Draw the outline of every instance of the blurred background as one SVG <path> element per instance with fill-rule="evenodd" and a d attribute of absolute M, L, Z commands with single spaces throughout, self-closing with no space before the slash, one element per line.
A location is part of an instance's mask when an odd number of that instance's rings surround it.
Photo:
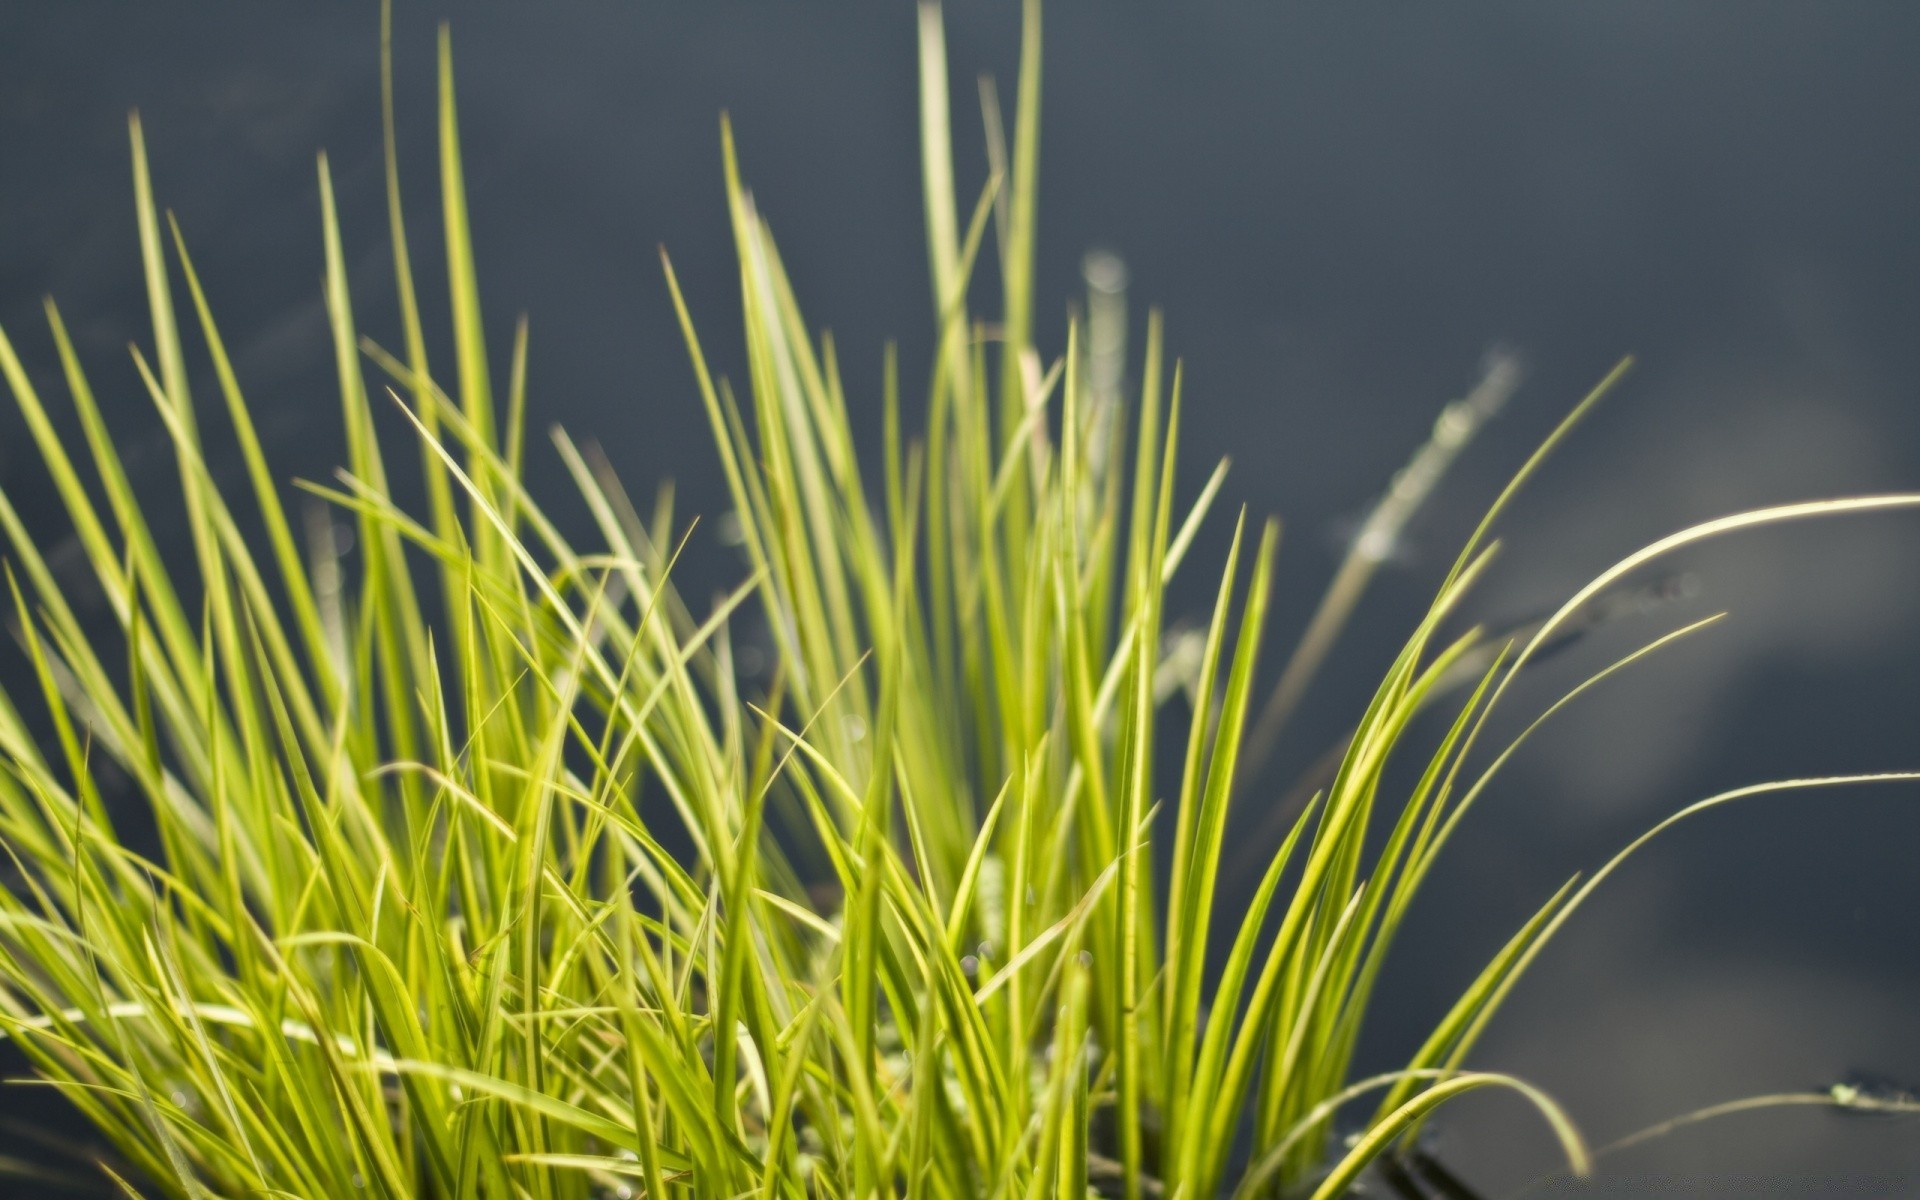
<path fill-rule="evenodd" d="M 1505 551 L 1467 615 L 1496 624 L 1532 617 L 1641 544 L 1698 520 L 1773 502 L 1920 486 L 1920 9 L 1906 3 L 1514 3 L 1434 5 L 1051 4 L 1046 15 L 1040 270 L 1041 345 L 1057 353 L 1089 248 L 1124 258 L 1133 317 L 1158 304 L 1187 371 L 1187 492 L 1222 454 L 1236 459 L 1224 498 L 1287 520 L 1271 644 L 1284 649 L 1304 625 L 1359 519 L 1497 342 L 1523 354 L 1527 379 L 1400 542 L 1242 814 L 1247 829 L 1357 713 L 1474 521 L 1532 447 L 1622 353 L 1640 365 L 1531 488 L 1505 525 Z M 488 322 L 503 347 L 517 313 L 532 314 L 531 413 L 603 444 L 637 493 L 674 476 L 683 514 L 721 515 L 726 501 L 655 256 L 667 245 L 718 366 L 741 374 L 716 117 L 731 110 L 748 179 L 777 232 L 810 320 L 835 330 L 854 406 L 878 423 L 881 348 L 897 337 L 908 381 L 925 377 L 930 319 L 916 150 L 913 10 L 906 3 L 633 5 L 460 5 L 454 34 L 465 156 Z M 0 10 L 0 320 L 51 396 L 63 395 L 39 300 L 57 297 L 142 485 L 164 494 L 173 466 L 124 347 L 150 339 L 138 271 L 124 113 L 142 110 L 160 203 L 177 214 L 282 474 L 324 479 L 343 452 L 320 302 L 315 150 L 331 154 L 363 328 L 397 342 L 382 193 L 375 5 L 266 7 L 226 1 L 186 9 L 42 4 Z M 1528 676 L 1509 712 L 1531 712 L 1635 645 L 1709 611 L 1732 617 L 1585 696 L 1523 753 L 1463 827 L 1396 953 L 1361 1068 L 1401 1062 L 1484 961 L 1551 890 L 1687 800 L 1764 778 L 1920 767 L 1912 704 L 1920 668 L 1920 517 L 1880 516 L 1744 535 L 1683 558 L 1684 596 L 1609 624 Z M 1614 878 L 1544 957 L 1484 1040 L 1477 1065 L 1519 1072 L 1563 1099 L 1596 1143 L 1684 1110 L 1750 1093 L 1816 1089 L 1861 1072 L 1920 1091 L 1920 789 L 1888 787 L 1757 800 L 1679 829 Z M 1909 1196 L 1920 1193 L 1920 1123 L 1789 1109 L 1700 1126 L 1604 1162 L 1601 1195 Z M 395 27 L 402 165 L 422 280 L 438 272 L 432 71 L 436 6 L 406 6 Z M 1505 1196 L 1553 1165 L 1550 1140 L 1518 1103 L 1496 1098 L 1447 1110 L 1434 1150 L 1477 1189 Z M 1010 107 L 1019 20 L 1012 0 L 980 0 L 947 14 L 964 204 L 986 175 L 972 79 L 990 71 Z M 60 530 L 30 443 L 10 405 L 0 419 L 0 484 L 50 541 Z M 696 590 L 738 578 L 738 563 L 708 535 Z M 535 489 L 571 517 L 556 461 L 535 453 Z M 44 1093 L 7 1088 L 7 1115 L 45 1116 Z M 1213 571 L 1231 523 L 1222 515 L 1195 561 Z"/>

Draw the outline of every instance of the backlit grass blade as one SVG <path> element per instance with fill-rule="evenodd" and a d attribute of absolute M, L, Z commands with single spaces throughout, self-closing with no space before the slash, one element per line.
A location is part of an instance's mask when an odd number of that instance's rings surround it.
<path fill-rule="evenodd" d="M 606 449 L 553 434 L 581 521 L 542 505 L 526 319 L 503 347 L 487 342 L 445 27 L 437 40 L 439 203 L 452 338 L 446 380 L 433 376 L 400 190 L 391 9 L 380 18 L 382 139 L 398 330 L 361 329 L 334 180 L 319 160 L 321 296 L 348 453 L 333 481 L 297 483 L 308 511 L 297 525 L 214 315 L 224 282 L 198 274 L 177 222 L 164 238 L 137 118 L 131 126 L 141 261 L 154 342 L 133 352 L 133 392 L 164 425 L 180 518 L 158 518 L 73 344 L 50 302 L 52 342 L 86 449 L 70 448 L 25 347 L 0 334 L 0 369 L 48 475 L 58 528 L 0 494 L 19 678 L 0 687 L 0 1034 L 115 1147 L 120 1194 L 595 1200 L 614 1194 L 868 1200 L 1336 1194 L 1458 1094 L 1516 1089 L 1545 1115 L 1576 1168 L 1585 1152 L 1560 1110 L 1517 1080 L 1460 1066 L 1549 938 L 1645 838 L 1555 895 L 1496 953 L 1401 1072 L 1350 1083 L 1357 1041 L 1415 896 L 1466 813 L 1538 726 L 1599 681 L 1706 622 L 1657 638 L 1567 692 L 1485 765 L 1469 760 L 1514 675 L 1632 570 L 1715 536 L 1795 519 L 1920 507 L 1912 495 L 1782 506 L 1697 525 L 1620 562 L 1511 648 L 1460 619 L 1494 554 L 1492 523 L 1620 371 L 1580 405 L 1514 478 L 1392 660 L 1313 800 L 1275 824 L 1285 837 L 1249 894 L 1221 869 L 1265 734 L 1251 718 L 1275 578 L 1277 523 L 1250 550 L 1244 513 L 1196 632 L 1177 628 L 1173 585 L 1226 486 L 1226 463 L 1181 492 L 1183 373 L 1153 312 L 1135 365 L 1117 265 L 1090 259 L 1088 309 L 1068 321 L 1064 351 L 1038 344 L 1040 4 L 1026 0 L 1011 131 L 985 85 L 986 171 L 963 214 L 941 10 L 918 5 L 920 161 L 934 332 L 923 362 L 890 345 L 873 371 L 813 324 L 722 121 L 720 162 L 738 278 L 741 361 L 720 373 L 664 253 L 661 263 L 730 500 L 725 521 L 686 521 L 669 486 L 636 505 Z M 1372 568 L 1359 547 L 1276 686 L 1295 705 Z M 1371 535 L 1393 535 L 1470 433 L 1452 410 L 1377 511 Z M 738 531 L 740 578 L 710 601 L 682 593 L 675 564 L 719 526 Z M 176 312 L 170 243 L 228 421 L 202 429 Z M 1915 777 L 1892 774 L 1796 780 L 1712 796 L 1653 829 L 1762 792 Z M 998 311 L 980 312 L 971 277 L 994 225 Z M 1343 1110 L 1378 1091 L 1386 1099 L 1344 1147 L 1331 1137 Z M 215 468 L 236 444 L 245 478 L 228 487 Z M 380 436 L 392 402 L 412 450 Z M 1421 715 L 1460 704 L 1431 738 Z"/>

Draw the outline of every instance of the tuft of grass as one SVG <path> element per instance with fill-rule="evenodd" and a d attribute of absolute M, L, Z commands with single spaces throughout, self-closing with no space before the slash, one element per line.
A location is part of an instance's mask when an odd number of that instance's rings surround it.
<path fill-rule="evenodd" d="M 526 325 L 504 361 L 486 342 L 461 169 L 449 37 L 440 36 L 440 174 L 453 359 L 429 361 L 398 180 L 388 38 L 382 40 L 389 229 L 402 325 L 392 349 L 357 326 L 325 157 L 319 163 L 325 291 L 349 459 L 333 483 L 300 485 L 354 525 L 357 558 L 294 526 L 179 227 L 154 204 L 138 117 L 130 131 L 153 342 L 133 359 L 171 438 L 190 538 L 160 547 L 56 307 L 46 317 L 84 444 L 68 445 L 4 332 L 0 363 L 111 614 L 105 630 L 83 619 L 9 500 L 0 495 L 14 627 L 31 672 L 0 700 L 0 839 L 13 870 L 0 897 L 0 1029 L 118 1151 L 102 1171 L 129 1196 L 436 1197 L 1179 1197 L 1337 1196 L 1455 1095 L 1496 1087 L 1535 1108 L 1577 1174 L 1591 1157 L 1564 1111 L 1527 1082 L 1464 1064 L 1529 964 L 1607 875 L 1666 827 L 1753 794 L 1914 779 L 1899 773 L 1781 781 L 1710 797 L 1666 819 L 1584 882 L 1569 881 L 1497 952 L 1402 1071 L 1355 1081 L 1351 1060 L 1384 960 L 1425 877 L 1477 797 L 1532 730 L 1589 686 L 1709 621 L 1665 634 L 1587 681 L 1477 766 L 1489 717 L 1527 663 L 1641 567 L 1698 541 L 1779 522 L 1920 505 L 1915 494 L 1823 501 L 1748 512 L 1681 531 L 1620 562 L 1518 638 L 1450 630 L 1514 495 L 1627 368 L 1614 370 L 1523 467 L 1461 551 L 1316 794 L 1293 816 L 1250 896 L 1222 892 L 1231 803 L 1342 627 L 1379 551 L 1514 382 L 1503 362 L 1474 396 L 1451 409 L 1380 508 L 1266 701 L 1260 668 L 1280 527 L 1239 514 L 1223 565 L 1188 561 L 1225 476 L 1180 477 L 1181 374 L 1151 316 L 1133 390 L 1122 388 L 1125 326 L 1110 265 L 1057 357 L 1033 344 L 1041 13 L 1029 0 L 1010 131 L 986 91 L 990 172 L 976 193 L 956 182 L 940 9 L 919 6 L 922 163 L 936 352 L 916 419 L 889 353 L 880 445 L 855 436 L 835 344 L 811 328 L 721 128 L 748 361 L 741 390 L 711 370 L 670 262 L 662 259 L 750 564 L 740 587 L 703 612 L 671 580 L 688 534 L 665 489 L 645 516 L 601 457 L 556 431 L 552 442 L 594 520 L 585 541 L 565 533 L 525 490 Z M 1171 581 L 1196 569 L 1218 576 L 1205 634 L 1177 640 L 1164 614 Z M 769 683 L 739 670 L 730 622 L 756 606 L 775 644 Z M 215 423 L 242 451 L 245 486 L 216 486 L 201 448 Z M 992 256 L 1002 291 L 992 318 L 975 311 L 981 257 Z M 383 445 L 374 411 L 404 413 L 413 445 Z M 1422 766 L 1410 791 L 1388 790 L 1385 766 L 1409 755 Z M 1437 707 L 1452 720 L 1432 745 L 1413 737 L 1414 717 Z M 424 477 L 424 513 L 396 503 L 393 478 Z"/>

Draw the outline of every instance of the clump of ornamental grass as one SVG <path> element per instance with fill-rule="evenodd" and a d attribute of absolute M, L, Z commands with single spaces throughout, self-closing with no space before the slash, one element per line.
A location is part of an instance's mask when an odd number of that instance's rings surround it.
<path fill-rule="evenodd" d="M 685 534 L 666 492 L 643 516 L 603 458 L 556 432 L 553 443 L 594 520 L 584 541 L 566 534 L 525 490 L 525 327 L 506 358 L 484 343 L 445 32 L 440 43 L 440 177 L 454 356 L 429 361 L 398 181 L 390 81 L 384 111 L 398 338 L 379 343 L 357 326 L 325 158 L 320 163 L 325 289 L 349 459 L 334 483 L 299 485 L 354 525 L 356 558 L 296 529 L 178 225 L 155 210 L 137 118 L 132 127 L 138 220 L 154 340 L 133 358 L 173 447 L 190 538 L 159 546 L 57 309 L 46 315 L 84 445 L 71 447 L 4 336 L 0 361 L 111 617 L 90 624 L 4 497 L 13 627 L 31 669 L 0 695 L 0 838 L 13 871 L 0 895 L 0 1030 L 118 1152 L 103 1168 L 128 1195 L 330 1197 L 1086 1197 L 1334 1196 L 1408 1146 L 1434 1108 L 1473 1089 L 1506 1089 L 1539 1112 L 1576 1172 L 1590 1155 L 1562 1110 L 1523 1081 L 1463 1064 L 1534 956 L 1620 861 L 1673 822 L 1751 794 L 1905 776 L 1789 780 L 1712 796 L 1671 817 L 1583 882 L 1569 881 L 1494 956 L 1401 1071 L 1355 1080 L 1352 1057 L 1387 952 L 1434 861 L 1515 745 L 1476 755 L 1489 718 L 1527 663 L 1648 562 L 1706 538 L 1779 521 L 1920 504 L 1914 495 L 1835 500 L 1748 512 L 1684 530 L 1622 561 L 1517 638 L 1448 630 L 1493 555 L 1492 524 L 1616 371 L 1521 470 L 1468 543 L 1251 891 L 1222 903 L 1225 828 L 1248 761 L 1300 697 L 1396 529 L 1514 380 L 1500 362 L 1388 491 L 1255 723 L 1278 527 L 1238 517 L 1224 563 L 1189 561 L 1224 476 L 1179 477 L 1182 384 L 1153 319 L 1133 370 L 1110 285 L 1051 357 L 1032 342 L 1041 26 L 1030 2 L 1010 132 L 988 103 L 988 178 L 970 200 L 956 191 L 940 13 L 920 8 L 922 163 L 937 351 L 916 416 L 890 356 L 879 445 L 855 433 L 833 341 L 810 328 L 726 139 L 725 186 L 738 254 L 747 368 L 741 392 L 711 370 L 670 266 L 665 267 L 749 561 L 737 590 L 702 612 L 673 586 Z M 1198 571 L 1218 580 L 1205 632 L 1176 639 L 1165 611 L 1170 582 Z M 772 632 L 772 671 L 757 687 L 737 665 L 731 622 L 755 606 Z M 219 425 L 245 458 L 243 486 L 216 486 L 202 449 Z M 998 305 L 979 316 L 974 267 L 997 255 Z M 1433 744 L 1411 740 L 1414 716 L 1438 707 L 1452 718 Z M 1389 792 L 1382 769 L 1396 757 L 1424 764 L 1410 790 Z M 374 409 L 403 411 L 412 442 L 382 444 Z M 422 512 L 397 504 L 391 480 L 419 472 Z M 1590 682 L 1698 627 L 1662 636 Z"/>

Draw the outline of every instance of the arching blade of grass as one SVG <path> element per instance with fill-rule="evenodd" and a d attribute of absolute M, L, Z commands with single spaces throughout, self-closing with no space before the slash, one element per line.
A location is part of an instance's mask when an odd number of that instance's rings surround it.
<path fill-rule="evenodd" d="M 359 328 L 344 215 L 320 159 L 322 292 L 348 460 L 330 483 L 296 482 L 313 508 L 300 536 L 216 314 L 224 281 L 200 276 L 169 213 L 167 238 L 135 121 L 135 211 L 154 342 L 133 352 L 136 402 L 154 405 L 176 465 L 178 535 L 133 482 L 61 316 L 48 304 L 51 345 L 86 449 L 70 448 L 22 346 L 0 332 L 0 363 L 78 552 L 0 496 L 11 618 L 26 668 L 0 691 L 0 1031 L 116 1148 L 107 1180 L 124 1194 L 597 1200 L 639 1187 L 650 1196 L 944 1200 L 1338 1193 L 1458 1093 L 1500 1086 L 1534 1102 L 1578 1167 L 1582 1145 L 1552 1103 L 1519 1082 L 1461 1064 L 1546 942 L 1628 854 L 1557 893 L 1497 951 L 1403 1072 L 1350 1083 L 1354 1048 L 1410 904 L 1466 813 L 1542 720 L 1695 623 L 1628 654 L 1551 705 L 1486 765 L 1469 760 L 1515 675 L 1633 570 L 1710 537 L 1792 519 L 1915 507 L 1911 495 L 1782 506 L 1695 526 L 1619 563 L 1512 645 L 1454 625 L 1494 555 L 1493 522 L 1624 368 L 1582 402 L 1502 492 L 1375 690 L 1332 772 L 1245 893 L 1222 867 L 1264 736 L 1255 717 L 1279 526 L 1238 521 L 1201 634 L 1176 630 L 1169 595 L 1225 485 L 1226 466 L 1181 484 L 1183 374 L 1155 312 L 1129 385 L 1120 272 L 1107 271 L 1058 356 L 1035 345 L 1041 9 L 1027 0 L 1011 138 L 987 86 L 985 173 L 955 163 L 942 16 L 918 6 L 920 126 L 934 332 L 930 364 L 888 350 L 877 376 L 880 436 L 855 428 L 867 383 L 807 315 L 724 121 L 719 159 L 741 290 L 739 387 L 716 369 L 664 251 L 662 267 L 732 506 L 744 559 L 736 588 L 698 606 L 673 581 L 690 529 L 666 489 L 644 518 L 597 446 L 551 439 L 589 520 L 576 529 L 533 494 L 525 420 L 539 405 L 524 318 L 504 355 L 486 339 L 446 32 L 437 42 L 439 210 L 453 353 L 435 376 L 402 213 L 390 14 L 381 16 L 382 126 L 398 330 Z M 1277 684 L 1292 706 L 1371 568 L 1347 568 Z M 1462 433 L 1444 420 L 1371 531 L 1389 536 L 1438 479 Z M 1798 780 L 1712 797 L 1654 828 L 1759 792 L 1909 775 Z M 999 289 L 989 310 L 970 284 L 991 223 Z M 203 425 L 190 388 L 208 368 L 228 420 Z M 1336 1153 L 1335 1122 L 1377 1091 L 1386 1099 Z M 426 488 L 420 515 L 402 503 L 416 459 Z M 229 436 L 245 471 L 237 487 L 219 478 Z M 177 281 L 193 307 L 191 343 L 175 315 Z M 1419 717 L 1457 704 L 1432 738 Z"/>
<path fill-rule="evenodd" d="M 1494 1073 L 1468 1073 L 1449 1078 L 1432 1085 L 1373 1126 L 1351 1148 L 1312 1192 L 1312 1200 L 1333 1200 L 1342 1195 L 1372 1161 L 1381 1155 L 1396 1137 L 1435 1108 L 1458 1095 L 1488 1087 L 1499 1087 L 1517 1091 L 1537 1109 L 1550 1125 L 1575 1176 L 1584 1177 L 1589 1171 L 1589 1155 L 1584 1143 L 1565 1112 L 1543 1092 L 1511 1076 Z"/>

